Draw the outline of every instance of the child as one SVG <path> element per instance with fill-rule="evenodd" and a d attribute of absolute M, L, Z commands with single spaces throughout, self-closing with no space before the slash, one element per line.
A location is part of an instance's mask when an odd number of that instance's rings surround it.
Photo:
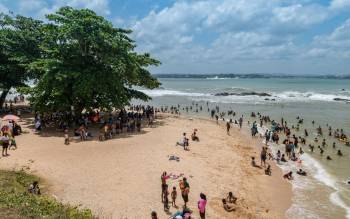
<path fill-rule="evenodd" d="M 10 136 L 10 144 L 9 149 L 11 149 L 11 147 L 15 147 L 13 148 L 17 149 L 17 146 L 14 136 Z"/>
<path fill-rule="evenodd" d="M 234 203 L 235 204 L 237 200 L 237 197 L 233 196 L 233 193 L 231 192 L 229 192 L 227 199 L 228 202 L 230 203 Z"/>
<path fill-rule="evenodd" d="M 65 145 L 69 145 L 70 144 L 69 141 L 68 129 L 66 128 L 64 131 L 64 140 L 65 138 L 64 142 L 65 140 Z"/>
<path fill-rule="evenodd" d="M 271 176 L 271 167 L 269 163 L 267 167 L 265 170 L 265 174 Z"/>
<path fill-rule="evenodd" d="M 255 161 L 255 157 L 251 157 L 251 164 L 253 167 L 257 167 L 257 165 Z"/>
<path fill-rule="evenodd" d="M 173 187 L 172 193 L 171 194 L 172 202 L 172 206 L 175 207 L 176 207 L 176 202 L 177 194 L 176 187 Z"/>

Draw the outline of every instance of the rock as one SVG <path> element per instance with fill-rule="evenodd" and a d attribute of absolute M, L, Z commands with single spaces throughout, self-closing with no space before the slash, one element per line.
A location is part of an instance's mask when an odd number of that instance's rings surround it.
<path fill-rule="evenodd" d="M 235 93 L 230 93 L 226 92 L 218 93 L 214 94 L 214 96 L 255 96 L 268 97 L 272 96 L 269 94 L 264 92 L 260 93 L 252 91 L 253 92 L 249 92 Z"/>

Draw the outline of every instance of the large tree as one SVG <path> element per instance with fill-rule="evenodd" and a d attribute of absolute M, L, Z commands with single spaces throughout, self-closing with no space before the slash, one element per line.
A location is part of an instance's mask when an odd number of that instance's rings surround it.
<path fill-rule="evenodd" d="M 41 32 L 42 22 L 34 19 L 21 16 L 16 16 L 4 14 L 0 14 L 0 89 L 1 93 L 0 98 L 0 108 L 2 107 L 6 97 L 8 94 L 11 88 L 17 88 L 27 86 L 26 83 L 29 80 L 34 78 L 35 74 L 29 70 L 29 64 L 40 56 L 39 42 L 41 41 Z"/>
<path fill-rule="evenodd" d="M 148 66 L 161 64 L 158 60 L 151 58 L 149 54 L 140 54 L 134 51 L 136 45 L 128 36 L 132 31 L 114 27 L 111 22 L 87 9 L 76 10 L 70 7 L 63 7 L 53 14 L 47 15 L 48 23 L 44 25 L 44 39 L 41 45 L 43 56 L 31 64 L 32 70 L 38 72 L 40 76 L 32 91 L 30 100 L 35 109 L 42 112 L 67 111 L 73 110 L 78 114 L 84 110 L 120 108 L 128 104 L 131 99 L 136 98 L 144 100 L 150 99 L 147 95 L 133 88 L 137 87 L 156 88 L 161 84 L 153 77 L 147 69 Z"/>

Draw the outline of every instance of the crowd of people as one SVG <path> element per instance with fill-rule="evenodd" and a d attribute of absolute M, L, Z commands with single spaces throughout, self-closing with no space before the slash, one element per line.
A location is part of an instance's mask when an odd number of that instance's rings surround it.
<path fill-rule="evenodd" d="M 84 113 L 78 116 L 71 112 L 60 112 L 47 114 L 41 115 L 43 114 L 36 113 L 34 122 L 36 131 L 40 132 L 43 128 L 50 127 L 56 127 L 64 133 L 64 143 L 68 145 L 71 139 L 83 141 L 96 137 L 101 141 L 104 141 L 112 138 L 116 135 L 123 133 L 141 132 L 142 125 L 153 126 L 156 111 L 152 106 L 133 105 L 126 109 L 117 110 L 110 112 L 98 111 L 98 110 L 91 112 Z M 95 127 L 98 126 L 98 133 L 93 133 L 89 127 Z M 72 132 L 68 130 L 73 130 L 73 134 Z"/>
<path fill-rule="evenodd" d="M 255 157 L 251 157 L 251 165 L 258 168 L 263 169 L 266 175 L 272 175 L 271 166 L 267 161 L 274 161 L 279 164 L 290 162 L 297 162 L 299 165 L 302 161 L 300 157 L 304 152 L 303 148 L 308 144 L 310 153 L 314 153 L 314 144 L 318 144 L 320 154 L 322 156 L 327 146 L 326 137 L 336 140 L 332 143 L 332 148 L 336 150 L 336 155 L 340 157 L 343 156 L 342 150 L 337 148 L 337 141 L 346 146 L 350 146 L 348 138 L 343 129 L 338 128 L 334 129 L 327 124 L 328 136 L 324 135 L 321 125 L 315 128 L 317 136 L 313 141 L 309 139 L 309 130 L 305 129 L 301 130 L 305 120 L 299 116 L 296 119 L 296 125 L 290 124 L 283 118 L 278 122 L 265 115 L 258 112 L 251 112 L 249 121 L 247 118 L 247 123 L 250 128 L 252 137 L 259 136 L 265 140 L 265 145 L 261 146 L 260 159 L 260 166 L 256 162 Z M 220 107 L 216 106 L 211 110 L 207 101 L 207 111 L 212 119 L 218 124 L 220 120 L 225 121 L 227 134 L 229 135 L 233 124 L 242 129 L 244 118 L 243 114 L 237 119 L 232 119 L 238 114 L 232 110 L 224 111 L 220 111 Z M 194 102 L 189 106 L 162 106 L 159 110 L 160 112 L 180 115 L 182 112 L 191 113 L 205 112 L 205 107 Z M 222 199 L 223 208 L 227 211 L 234 211 L 234 207 L 229 205 L 236 202 L 237 198 L 233 199 L 229 198 L 232 194 L 231 191 L 227 199 Z M 186 137 L 186 133 L 183 133 L 183 138 L 176 144 L 183 146 L 186 151 L 189 145 L 189 139 Z M 280 145 L 284 145 L 284 153 L 279 150 L 274 154 L 270 144 Z M 295 179 L 291 170 L 283 174 L 283 178 L 289 180 Z M 297 169 L 296 174 L 303 177 L 307 176 L 307 172 L 301 168 Z M 187 206 L 188 196 L 183 196 L 184 208 Z M 173 206 L 175 206 L 176 195 L 171 195 Z M 326 160 L 333 160 L 330 154 L 326 156 Z M 174 187 L 171 194 L 176 194 L 176 187 Z M 162 197 L 169 193 L 162 190 Z M 259 129 L 265 130 L 265 133 L 259 133 Z M 196 136 L 197 129 L 190 137 Z M 311 121 L 312 125 L 315 126 L 315 121 Z M 185 218 L 183 213 L 180 218 Z M 317 138 L 323 138 L 321 142 Z M 162 180 L 162 188 L 165 181 Z M 201 212 L 199 212 L 202 219 L 203 218 Z M 279 139 L 285 139 L 281 142 Z M 185 177 L 183 181 L 187 182 Z M 165 191 L 167 190 L 167 186 L 165 186 Z M 164 210 L 170 209 L 165 207 Z M 204 196 L 206 201 L 206 196 Z"/>

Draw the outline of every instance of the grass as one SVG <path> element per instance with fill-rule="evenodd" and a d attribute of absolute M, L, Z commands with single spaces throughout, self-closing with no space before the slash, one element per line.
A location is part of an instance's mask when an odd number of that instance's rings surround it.
<path fill-rule="evenodd" d="M 80 209 L 76 207 L 60 203 L 52 197 L 44 194 L 38 195 L 29 194 L 27 191 L 28 186 L 34 181 L 39 181 L 40 186 L 40 180 L 38 177 L 28 174 L 23 171 L 10 171 L 0 170 L 0 218 L 14 219 L 21 218 L 43 218 L 76 219 L 84 218 L 91 219 L 95 218 L 89 209 Z"/>

